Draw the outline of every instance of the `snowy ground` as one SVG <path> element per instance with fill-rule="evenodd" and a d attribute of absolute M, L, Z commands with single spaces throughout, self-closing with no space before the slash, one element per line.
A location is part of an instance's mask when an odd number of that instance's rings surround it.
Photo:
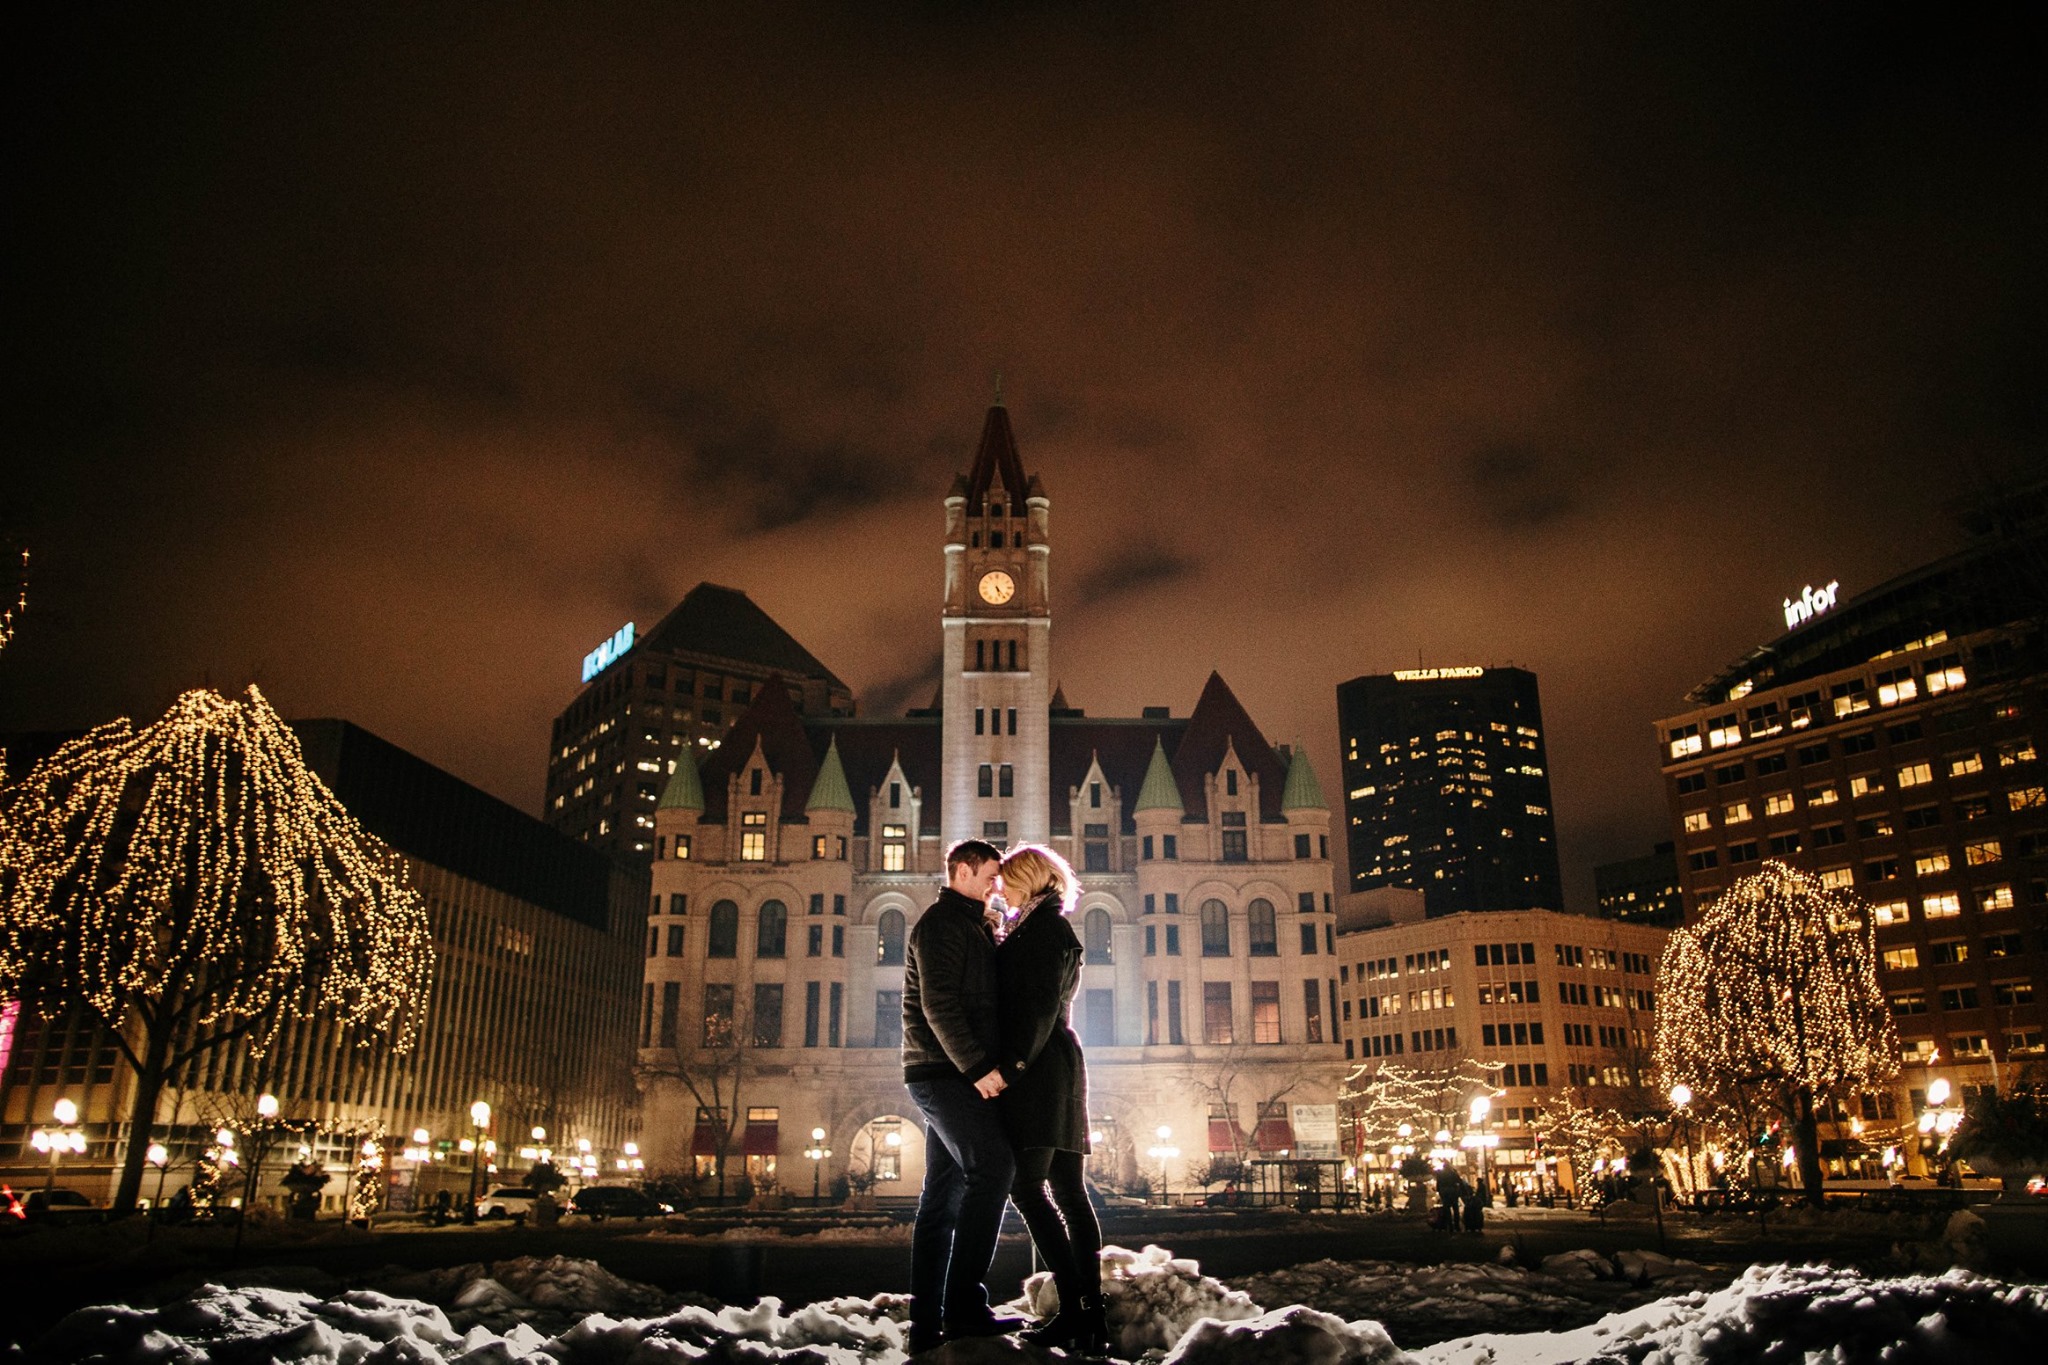
<path fill-rule="evenodd" d="M 1551 1258 L 1541 1269 L 1320 1262 L 1226 1286 L 1159 1248 L 1105 1250 L 1106 1294 L 1120 1356 L 1174 1365 L 1544 1365 L 1593 1360 L 1663 1365 L 1748 1361 L 1984 1362 L 2039 1358 L 2048 1329 L 2048 1290 L 1954 1271 L 1938 1276 L 1875 1277 L 1826 1266 L 1754 1266 L 1733 1280 L 1636 1252 L 1607 1261 L 1589 1252 Z M 587 1260 L 525 1258 L 414 1275 L 381 1291 L 208 1285 L 162 1308 L 110 1306 L 79 1310 L 29 1350 L 30 1359 L 193 1365 L 293 1361 L 362 1365 L 440 1362 L 548 1365 L 902 1365 L 905 1303 L 900 1296 L 822 1301 L 785 1313 L 774 1298 L 745 1309 L 690 1301 L 618 1279 Z M 1045 1357 L 1006 1341 L 944 1348 L 932 1365 L 1032 1365 Z M 1441 1338 L 1447 1329 L 1478 1333 L 1404 1351 L 1395 1343 Z M 1040 1278 L 1026 1289 L 1036 1311 L 1049 1307 Z"/>

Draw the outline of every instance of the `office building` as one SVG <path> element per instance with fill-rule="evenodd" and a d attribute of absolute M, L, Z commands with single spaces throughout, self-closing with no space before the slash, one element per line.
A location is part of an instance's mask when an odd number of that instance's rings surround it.
<path fill-rule="evenodd" d="M 702 582 L 648 632 L 638 635 L 630 622 L 582 659 L 583 688 L 553 723 L 543 817 L 554 828 L 608 852 L 648 857 L 653 847 L 653 808 L 682 748 L 710 750 L 771 677 L 778 678 L 800 714 L 850 715 L 854 704 L 848 688 L 742 591 Z"/>
<path fill-rule="evenodd" d="M 1959 1093 L 2006 1083 L 2048 1056 L 2048 1019 L 2042 995 L 2048 945 L 2048 779 L 2040 757 L 2048 689 L 2042 623 L 2043 499 L 2039 490 L 2003 505 L 1961 551 L 1857 594 L 1834 582 L 1784 597 L 1786 630 L 1695 688 L 1685 710 L 1658 722 L 1658 737 L 1689 915 L 1766 858 L 1784 861 L 1865 902 L 1874 921 L 1880 971 L 1903 1046 L 1902 1096 L 1917 1110 L 1932 1079 L 1947 1078 Z"/>
<path fill-rule="evenodd" d="M 1517 668 L 1421 668 L 1352 679 L 1338 687 L 1338 713 L 1345 793 L 1344 808 L 1352 891 L 1392 886 L 1421 890 L 1431 916 L 1483 910 L 1562 908 L 1562 893 L 1537 678 Z"/>
<path fill-rule="evenodd" d="M 333 1024 L 318 1020 L 288 1023 L 265 1057 L 235 1045 L 204 1054 L 165 1088 L 152 1134 L 128 1132 L 133 1077 L 108 1038 L 77 1021 L 22 1019 L 0 1088 L 0 1176 L 19 1186 L 41 1180 L 46 1164 L 28 1143 L 61 1096 L 77 1102 L 89 1150 L 64 1162 L 64 1184 L 105 1198 L 130 1140 L 166 1143 L 175 1191 L 224 1116 L 252 1113 L 256 1094 L 274 1092 L 285 1120 L 313 1124 L 312 1151 L 334 1177 L 324 1194 L 330 1211 L 340 1208 L 360 1138 L 375 1125 L 398 1137 L 426 1128 L 442 1158 L 428 1163 L 392 1162 L 402 1204 L 414 1189 L 465 1189 L 469 1172 L 458 1142 L 471 1134 L 469 1108 L 478 1099 L 490 1103 L 505 1165 L 525 1169 L 511 1154 L 540 1125 L 565 1147 L 586 1139 L 610 1166 L 639 1135 L 639 1103 L 631 1068 L 633 1012 L 647 904 L 647 868 L 622 865 L 350 722 L 313 719 L 292 723 L 310 767 L 364 826 L 404 856 L 411 881 L 425 898 L 434 946 L 433 983 L 416 1042 L 408 1053 L 353 1047 Z M 9 746 L 15 777 L 55 743 Z M 280 1196 L 273 1179 L 265 1179 L 258 1197 L 272 1203 Z M 280 1152 L 278 1174 L 296 1151 Z"/>
<path fill-rule="evenodd" d="M 1657 927 L 1543 910 L 1468 912 L 1436 917 L 1427 913 L 1424 892 L 1389 888 L 1345 896 L 1338 935 L 1339 1022 L 1345 1057 L 1362 1080 L 1388 1062 L 1420 1070 L 1451 1069 L 1468 1059 L 1497 1069 L 1499 1088 L 1486 1121 L 1501 1143 L 1489 1156 L 1490 1172 L 1533 1192 L 1549 1181 L 1570 1189 L 1579 1175 L 1553 1161 L 1541 1167 L 1536 1125 L 1542 1104 L 1568 1086 L 1602 1107 L 1633 1104 L 1655 1084 L 1649 1072 L 1655 1025 L 1655 977 L 1668 931 Z M 1386 1152 L 1352 1151 L 1368 1171 L 1384 1176 L 1391 1168 Z"/>
<path fill-rule="evenodd" d="M 1674 843 L 1663 841 L 1656 844 L 1650 854 L 1594 867 L 1596 901 L 1601 917 L 1672 927 L 1684 922 L 1684 900 Z"/>

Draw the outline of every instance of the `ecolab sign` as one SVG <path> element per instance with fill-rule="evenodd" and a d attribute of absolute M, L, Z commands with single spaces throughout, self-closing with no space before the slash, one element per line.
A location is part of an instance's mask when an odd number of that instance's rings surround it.
<path fill-rule="evenodd" d="M 1796 628 L 1827 611 L 1836 604 L 1839 587 L 1839 581 L 1832 581 L 1823 588 L 1816 589 L 1810 585 L 1803 588 L 1799 598 L 1786 597 L 1783 602 L 1784 619 L 1788 630 Z"/>
<path fill-rule="evenodd" d="M 584 657 L 582 668 L 582 681 L 586 683 L 624 655 L 634 644 L 634 623 L 629 621 L 604 642 Z"/>

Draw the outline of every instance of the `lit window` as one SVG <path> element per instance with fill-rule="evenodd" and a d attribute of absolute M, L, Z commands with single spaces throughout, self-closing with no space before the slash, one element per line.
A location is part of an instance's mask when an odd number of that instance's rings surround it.
<path fill-rule="evenodd" d="M 1851 799 L 1859 799 L 1864 796 L 1883 792 L 1884 788 L 1881 776 L 1873 774 L 1865 774 L 1852 777 L 1849 783 Z"/>
<path fill-rule="evenodd" d="M 1884 950 L 1881 961 L 1885 970 L 1906 970 L 1917 969 L 1918 965 L 1917 948 L 1910 946 Z"/>
<path fill-rule="evenodd" d="M 1979 909 L 1988 912 L 2012 909 L 2015 903 L 2012 888 L 2008 885 L 1999 885 L 1980 889 L 1978 893 Z"/>
<path fill-rule="evenodd" d="M 1904 788 L 1927 784 L 1932 781 L 1931 765 L 1923 762 L 1906 766 L 1898 769 L 1898 782 L 1900 787 Z"/>
<path fill-rule="evenodd" d="M 1710 826 L 1710 818 L 1708 813 L 1704 811 L 1692 811 L 1685 814 L 1683 818 L 1684 829 L 1688 833 L 1695 833 L 1707 831 Z"/>
<path fill-rule="evenodd" d="M 1734 714 L 1715 718 L 1709 722 L 1708 743 L 1711 748 L 1718 749 L 1731 747 L 1741 742 L 1742 734 Z"/>
<path fill-rule="evenodd" d="M 1959 654 L 1949 654 L 1927 661 L 1923 669 L 1923 676 L 1927 691 L 1932 695 L 1962 688 L 1966 682 L 1966 674 Z"/>
<path fill-rule="evenodd" d="M 2002 857 L 2002 845 L 2000 840 L 1989 840 L 1966 845 L 1965 852 L 1967 864 L 1974 866 L 1999 862 Z"/>
<path fill-rule="evenodd" d="M 1808 806 L 1822 806 L 1834 804 L 1840 799 L 1838 791 L 1831 785 L 1808 786 L 1804 793 Z"/>
<path fill-rule="evenodd" d="M 2030 738 L 2016 741 L 1999 745 L 1999 763 L 2002 768 L 2034 761 L 2036 757 L 2036 749 Z"/>
<path fill-rule="evenodd" d="M 1915 876 L 1929 876 L 1948 871 L 1951 865 L 1950 855 L 1944 851 L 1938 851 L 1917 856 L 1914 861 Z"/>
<path fill-rule="evenodd" d="M 1915 699 L 1918 693 L 1917 683 L 1910 668 L 1903 668 L 1881 671 L 1875 677 L 1879 705 L 1887 707 Z"/>
<path fill-rule="evenodd" d="M 1768 794 L 1765 799 L 1765 816 L 1774 816 L 1786 814 L 1793 811 L 1795 803 L 1792 794 L 1788 791 Z"/>
<path fill-rule="evenodd" d="M 1724 807 L 1724 824 L 1731 825 L 1747 822 L 1752 816 L 1747 802 L 1737 802 L 1729 804 Z"/>
<path fill-rule="evenodd" d="M 1669 754 L 1672 759 L 1678 759 L 1701 752 L 1705 745 L 1697 724 L 1691 724 L 1669 731 Z"/>
<path fill-rule="evenodd" d="M 1908 903 L 1903 901 L 1893 901 L 1872 906 L 1875 926 L 1880 927 L 1910 922 L 1910 909 Z"/>
<path fill-rule="evenodd" d="M 2037 809 L 2048 805 L 2048 792 L 2039 786 L 2008 790 L 2007 796 L 2009 808 L 2015 811 L 2026 809 Z"/>
<path fill-rule="evenodd" d="M 1822 870 L 1820 876 L 1823 886 L 1829 889 L 1841 890 L 1850 888 L 1853 884 L 1852 870 L 1848 867 L 1836 867 Z"/>
<path fill-rule="evenodd" d="M 1952 892 L 1922 897 L 1922 908 L 1924 916 L 1929 919 L 1954 917 L 1960 914 L 1960 895 Z"/>
<path fill-rule="evenodd" d="M 1973 752 L 1968 754 L 1952 756 L 1949 761 L 1949 772 L 1952 777 L 1965 776 L 1983 771 L 1984 765 L 1981 753 Z"/>
<path fill-rule="evenodd" d="M 762 812 L 749 812 L 742 815 L 741 861 L 765 861 L 765 831 L 766 815 Z"/>
<path fill-rule="evenodd" d="M 884 824 L 883 828 L 882 871 L 906 871 L 907 825 Z"/>

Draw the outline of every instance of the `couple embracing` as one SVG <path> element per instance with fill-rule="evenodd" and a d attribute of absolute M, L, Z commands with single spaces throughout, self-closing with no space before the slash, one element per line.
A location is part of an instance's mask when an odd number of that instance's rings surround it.
<path fill-rule="evenodd" d="M 1003 1335 L 1015 1329 L 1035 1344 L 1105 1355 L 1107 1339 L 1099 1271 L 1100 1229 L 1086 1193 L 1082 1167 L 1089 1148 L 1085 1065 L 1067 1015 L 1080 978 L 1083 949 L 1068 919 L 1079 889 L 1071 867 L 1052 850 L 1027 844 L 1005 855 L 992 844 L 970 838 L 947 851 L 947 887 L 912 929 L 905 956 L 903 1054 L 905 1082 L 926 1123 L 926 1170 L 912 1243 L 910 1348 L 912 1355 L 952 1339 Z M 1016 1204 L 1058 1289 L 1059 1311 L 1035 1325 L 992 1313 L 986 1286 L 1006 1199 Z M 998 891 L 1015 914 L 1005 933 L 989 901 Z"/>

